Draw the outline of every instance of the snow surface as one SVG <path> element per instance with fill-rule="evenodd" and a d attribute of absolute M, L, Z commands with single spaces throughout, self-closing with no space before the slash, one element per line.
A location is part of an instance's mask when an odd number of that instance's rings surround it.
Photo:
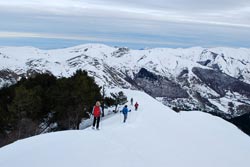
<path fill-rule="evenodd" d="M 0 148 L 0 167 L 68 167 L 70 166 L 75 167 L 79 166 L 94 167 L 100 166 L 105 167 L 172 167 L 237 167 L 249 167 L 250 147 L 250 138 L 231 124 L 219 118 L 200 112 L 182 112 L 178 114 L 143 92 L 128 90 L 123 90 L 130 100 L 132 96 L 134 101 L 139 101 L 139 110 L 135 112 L 130 104 L 129 107 L 133 112 L 129 113 L 127 123 L 122 123 L 122 115 L 118 113 L 112 117 L 101 122 L 101 130 L 99 131 L 88 128 L 84 130 L 75 130 L 51 133 L 28 138 Z"/>

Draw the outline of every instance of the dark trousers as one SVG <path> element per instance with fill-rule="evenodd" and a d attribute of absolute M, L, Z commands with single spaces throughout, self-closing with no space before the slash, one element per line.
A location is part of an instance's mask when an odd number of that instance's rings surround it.
<path fill-rule="evenodd" d="M 123 114 L 124 116 L 124 121 L 123 122 L 125 123 L 127 119 L 127 114 Z"/>
<path fill-rule="evenodd" d="M 95 127 L 95 123 L 96 125 L 97 130 L 99 127 L 100 117 L 94 117 L 93 123 L 93 127 Z"/>

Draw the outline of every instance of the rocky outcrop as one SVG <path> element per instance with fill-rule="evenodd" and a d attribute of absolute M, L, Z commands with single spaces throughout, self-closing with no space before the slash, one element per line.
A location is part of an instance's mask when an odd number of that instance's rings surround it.
<path fill-rule="evenodd" d="M 167 78 L 162 76 L 156 75 L 149 71 L 144 68 L 143 67 L 135 77 L 134 80 L 137 85 L 138 86 L 142 89 L 149 94 L 154 97 L 167 97 L 172 99 L 179 98 L 188 98 L 189 96 L 187 92 L 183 89 L 178 84 L 173 81 L 172 81 Z"/>
<path fill-rule="evenodd" d="M 192 70 L 193 73 L 203 82 L 223 97 L 224 96 L 225 96 L 228 91 L 235 92 L 236 92 L 249 98 L 250 98 L 250 84 L 245 83 L 224 73 L 210 69 L 205 69 L 197 67 L 194 67 Z"/>

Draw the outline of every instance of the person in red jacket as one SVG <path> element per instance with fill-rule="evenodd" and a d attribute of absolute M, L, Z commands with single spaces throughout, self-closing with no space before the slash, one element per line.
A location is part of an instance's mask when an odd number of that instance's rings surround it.
<path fill-rule="evenodd" d="M 136 102 L 134 106 L 135 108 L 135 110 L 137 110 L 139 105 L 137 102 Z"/>
<path fill-rule="evenodd" d="M 93 106 L 93 110 L 92 113 L 94 117 L 93 124 L 92 128 L 95 129 L 95 125 L 96 125 L 96 129 L 99 130 L 99 127 L 100 117 L 102 113 L 101 106 L 100 108 L 100 103 L 101 102 L 97 101 L 94 107 Z"/>

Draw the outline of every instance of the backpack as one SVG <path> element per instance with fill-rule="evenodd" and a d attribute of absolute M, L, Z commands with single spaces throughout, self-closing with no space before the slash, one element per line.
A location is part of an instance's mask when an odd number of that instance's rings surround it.
<path fill-rule="evenodd" d="M 94 117 L 99 117 L 101 114 L 100 107 L 98 106 L 94 106 L 93 113 Z"/>

